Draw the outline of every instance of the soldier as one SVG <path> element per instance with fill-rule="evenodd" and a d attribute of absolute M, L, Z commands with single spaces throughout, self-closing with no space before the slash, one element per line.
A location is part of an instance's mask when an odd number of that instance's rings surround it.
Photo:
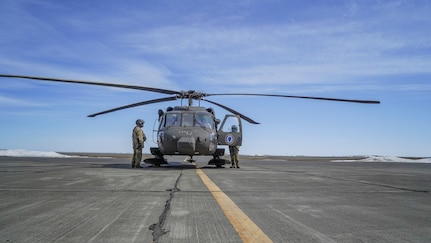
<path fill-rule="evenodd" d="M 240 168 L 239 165 L 239 146 L 229 146 L 230 155 L 231 159 L 231 167 L 229 168 Z M 233 133 L 239 132 L 238 131 L 238 127 L 235 125 L 233 125 L 231 129 Z"/>
<path fill-rule="evenodd" d="M 134 129 L 132 134 L 133 146 L 134 152 L 132 160 L 132 168 L 142 168 L 140 164 L 142 159 L 142 150 L 144 146 L 144 142 L 146 141 L 146 136 L 142 129 L 143 125 L 144 125 L 144 121 L 140 119 L 136 120 L 136 125 Z"/>

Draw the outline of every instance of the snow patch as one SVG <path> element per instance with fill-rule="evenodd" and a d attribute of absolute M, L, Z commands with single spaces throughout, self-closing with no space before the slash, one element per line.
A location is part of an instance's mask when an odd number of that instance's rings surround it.
<path fill-rule="evenodd" d="M 394 156 L 380 156 L 372 155 L 374 156 L 369 156 L 363 159 L 355 160 L 333 160 L 330 162 L 391 162 L 410 163 L 431 163 L 431 158 L 413 159 L 407 159 Z"/>
<path fill-rule="evenodd" d="M 12 149 L 10 150 L 0 150 L 0 156 L 13 157 L 44 157 L 59 158 L 63 158 L 80 157 L 78 156 L 71 156 L 65 155 L 55 152 L 32 151 L 28 150 L 20 149 Z"/>

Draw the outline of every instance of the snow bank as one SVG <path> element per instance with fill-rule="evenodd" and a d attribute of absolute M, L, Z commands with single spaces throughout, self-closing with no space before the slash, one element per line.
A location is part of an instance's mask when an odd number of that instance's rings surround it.
<path fill-rule="evenodd" d="M 372 155 L 374 156 L 369 156 L 363 159 L 357 160 L 333 160 L 330 162 L 391 162 L 410 163 L 431 163 L 431 158 L 415 159 L 407 159 L 394 156 L 378 156 Z"/>
<path fill-rule="evenodd" d="M 11 150 L 0 150 L 0 156 L 15 157 L 45 157 L 60 158 L 79 157 L 77 156 L 71 156 L 60 154 L 56 152 L 50 152 L 36 151 L 32 151 L 21 149 L 13 149 Z"/>

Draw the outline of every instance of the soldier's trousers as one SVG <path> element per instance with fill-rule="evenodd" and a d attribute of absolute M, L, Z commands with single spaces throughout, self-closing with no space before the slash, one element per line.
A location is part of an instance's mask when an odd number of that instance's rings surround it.
<path fill-rule="evenodd" d="M 238 149 L 235 147 L 229 147 L 231 160 L 231 166 L 238 167 L 239 169 L 239 156 Z"/>
<path fill-rule="evenodd" d="M 236 154 L 231 154 L 231 158 L 232 166 L 240 167 L 239 166 L 239 158 L 238 153 L 234 153 Z"/>
<path fill-rule="evenodd" d="M 134 152 L 132 160 L 132 167 L 136 167 L 140 166 L 140 165 L 142 158 L 142 149 L 134 149 Z"/>

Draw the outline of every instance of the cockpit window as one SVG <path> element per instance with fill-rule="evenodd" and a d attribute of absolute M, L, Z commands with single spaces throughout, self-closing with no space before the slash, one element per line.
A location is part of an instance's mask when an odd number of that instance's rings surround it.
<path fill-rule="evenodd" d="M 185 127 L 189 127 L 193 126 L 193 113 L 183 113 L 182 116 L 183 114 L 182 121 L 182 126 Z"/>
<path fill-rule="evenodd" d="M 193 126 L 209 128 L 210 129 L 214 129 L 215 127 L 214 121 L 211 115 L 207 113 L 168 113 L 165 117 L 165 122 L 164 126 L 167 127 L 177 126 L 188 127 L 193 127 Z"/>
<path fill-rule="evenodd" d="M 196 119 L 195 126 L 198 126 L 212 129 L 216 126 L 214 126 L 214 121 L 211 116 L 210 114 L 204 113 L 196 113 Z"/>
<path fill-rule="evenodd" d="M 165 127 L 176 126 L 180 126 L 181 118 L 181 114 L 177 113 L 169 113 L 167 114 L 166 115 L 166 122 Z"/>

